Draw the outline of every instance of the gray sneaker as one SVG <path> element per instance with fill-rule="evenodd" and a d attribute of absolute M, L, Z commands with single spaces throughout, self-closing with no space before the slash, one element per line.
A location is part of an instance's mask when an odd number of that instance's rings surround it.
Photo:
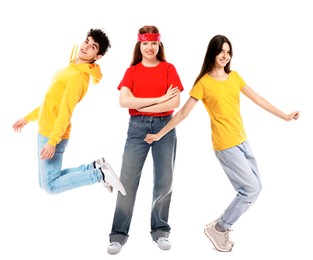
<path fill-rule="evenodd" d="M 118 190 L 121 194 L 125 196 L 126 195 L 126 191 L 123 185 L 120 181 L 118 177 L 115 173 L 113 169 L 111 167 L 108 162 L 104 161 L 105 162 L 101 165 L 100 169 L 103 174 L 103 178 L 104 184 L 106 187 L 109 186 Z"/>
<path fill-rule="evenodd" d="M 169 238 L 163 237 L 159 237 L 156 241 L 157 244 L 159 248 L 163 250 L 167 250 L 171 249 L 171 244 L 169 240 L 167 239 Z"/>
<path fill-rule="evenodd" d="M 218 221 L 218 219 L 217 219 L 211 223 L 207 224 L 207 226 L 211 224 L 214 224 L 214 228 L 215 227 Z M 234 246 L 234 242 L 230 240 L 228 240 L 228 244 L 233 247 Z M 228 229 L 228 231 L 233 231 L 230 229 Z"/>
<path fill-rule="evenodd" d="M 107 249 L 107 252 L 110 254 L 117 254 L 121 251 L 122 247 L 122 244 L 118 242 L 111 242 Z"/>
<path fill-rule="evenodd" d="M 214 221 L 213 223 L 207 224 L 204 230 L 204 231 L 206 235 L 210 240 L 216 249 L 222 252 L 228 252 L 232 250 L 234 244 L 233 242 L 229 240 L 229 229 L 223 232 L 220 232 L 215 229 L 215 224 L 216 226 L 217 221 Z"/>

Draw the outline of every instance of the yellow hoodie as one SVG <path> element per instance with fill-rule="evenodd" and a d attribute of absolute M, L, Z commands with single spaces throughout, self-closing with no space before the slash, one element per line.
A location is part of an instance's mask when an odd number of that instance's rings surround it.
<path fill-rule="evenodd" d="M 78 102 L 80 102 L 87 92 L 90 81 L 90 75 L 94 84 L 96 84 L 100 82 L 102 75 L 99 65 L 95 63 L 91 64 L 75 64 L 74 62 L 76 58 L 77 49 L 76 45 L 72 52 L 69 65 L 65 68 L 57 73 L 54 77 L 47 92 L 42 105 L 38 107 L 28 114 L 25 118 L 28 122 L 38 120 L 39 132 L 42 135 L 49 138 L 48 143 L 54 147 L 63 139 L 67 139 L 70 137 L 71 125 L 71 118 L 75 107 Z"/>

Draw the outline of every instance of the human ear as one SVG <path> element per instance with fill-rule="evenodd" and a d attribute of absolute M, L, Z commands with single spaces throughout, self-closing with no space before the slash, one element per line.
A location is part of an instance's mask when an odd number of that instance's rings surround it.
<path fill-rule="evenodd" d="M 102 55 L 97 55 L 95 58 L 95 60 L 98 60 L 104 56 Z"/>

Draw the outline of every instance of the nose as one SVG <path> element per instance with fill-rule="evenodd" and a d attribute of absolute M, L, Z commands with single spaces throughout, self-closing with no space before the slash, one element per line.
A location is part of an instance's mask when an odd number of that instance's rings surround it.
<path fill-rule="evenodd" d="M 153 45 L 150 41 L 147 46 L 149 48 L 147 49 L 152 49 Z"/>
<path fill-rule="evenodd" d="M 231 56 L 227 53 L 223 53 L 222 56 L 223 59 L 227 59 Z"/>
<path fill-rule="evenodd" d="M 92 44 L 88 43 L 85 43 L 84 46 L 85 49 L 87 50 L 92 47 Z"/>

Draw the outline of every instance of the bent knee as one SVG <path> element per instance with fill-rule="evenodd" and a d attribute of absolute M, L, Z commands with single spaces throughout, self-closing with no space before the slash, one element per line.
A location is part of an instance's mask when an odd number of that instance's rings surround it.
<path fill-rule="evenodd" d="M 42 184 L 41 187 L 46 193 L 51 194 L 55 194 L 60 193 L 55 189 L 53 187 L 53 186 L 46 184 Z"/>
<path fill-rule="evenodd" d="M 254 188 L 254 189 L 248 192 L 247 197 L 250 203 L 252 203 L 257 199 L 261 192 L 262 188 L 261 186 L 257 186 L 255 187 Z"/>

